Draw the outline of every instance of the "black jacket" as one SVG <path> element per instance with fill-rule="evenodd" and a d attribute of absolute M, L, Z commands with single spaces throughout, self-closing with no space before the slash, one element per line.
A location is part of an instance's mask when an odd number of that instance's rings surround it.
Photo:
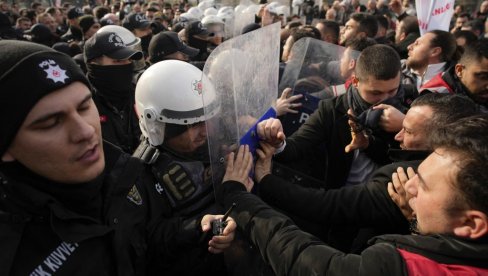
<path fill-rule="evenodd" d="M 140 142 L 141 131 L 139 126 L 138 119 L 135 109 L 135 100 L 133 99 L 129 100 L 122 108 L 117 108 L 112 104 L 99 92 L 94 87 L 93 99 L 99 112 L 102 131 L 103 139 L 108 141 L 120 147 L 125 152 L 131 154 L 135 151 Z"/>
<path fill-rule="evenodd" d="M 62 199 L 36 188 L 35 181 L 48 181 L 33 174 L 28 179 L 24 176 L 10 173 L 6 168 L 6 163 L 0 165 L 1 180 L 0 189 L 0 270 L 1 275 L 19 274 L 23 275 L 42 271 L 59 275 L 142 275 L 155 273 L 152 269 L 154 263 L 164 263 L 173 253 L 198 243 L 200 232 L 196 222 L 170 217 L 171 211 L 164 195 L 159 193 L 151 183 L 151 177 L 140 161 L 120 152 L 116 147 L 104 143 L 104 153 L 106 162 L 105 171 L 99 178 L 102 194 L 100 204 L 95 207 L 100 209 L 99 215 L 89 216 L 76 211 L 62 203 Z"/>
<path fill-rule="evenodd" d="M 76 41 L 78 42 L 83 40 L 83 34 L 81 30 L 81 29 L 71 26 L 70 26 L 65 34 L 61 36 L 61 40 L 65 42 L 69 42 Z M 84 50 L 83 47 L 82 50 Z"/>
<path fill-rule="evenodd" d="M 369 182 L 363 185 L 358 185 L 329 190 L 308 188 L 303 187 L 289 183 L 271 174 L 264 177 L 258 185 L 261 198 L 268 203 L 290 213 L 298 216 L 306 220 L 321 224 L 334 225 L 353 225 L 361 227 L 370 227 L 381 228 L 382 233 L 408 233 L 410 225 L 394 202 L 390 198 L 387 189 L 387 185 L 391 180 L 392 173 L 396 171 L 397 167 L 412 167 L 416 169 L 421 161 L 405 161 L 384 166 L 374 172 Z"/>
<path fill-rule="evenodd" d="M 347 113 L 349 107 L 347 101 L 347 94 L 347 93 L 332 99 L 323 100 L 319 103 L 319 107 L 293 135 L 287 138 L 284 151 L 276 155 L 277 161 L 291 161 L 302 160 L 309 157 L 306 153 L 316 149 L 321 143 L 325 143 L 327 159 L 325 189 L 338 188 L 343 186 L 347 179 L 353 160 L 354 155 L 353 152 L 345 153 L 344 149 L 351 141 L 351 136 Z M 394 140 L 394 135 L 380 131 L 371 135 L 375 139 L 370 139 L 370 145 L 365 151 L 369 158 L 381 166 L 389 163 L 387 152 L 390 146 L 398 144 Z"/>
<path fill-rule="evenodd" d="M 237 223 L 239 230 L 243 231 L 261 253 L 266 262 L 270 264 L 277 275 L 435 275 L 442 270 L 457 273 L 457 267 L 447 266 L 453 264 L 458 265 L 465 269 L 482 275 L 488 272 L 488 245 L 486 238 L 475 241 L 465 240 L 443 235 L 425 236 L 411 236 L 393 235 L 381 236 L 371 241 L 373 244 L 359 255 L 351 254 L 346 254 L 328 246 L 317 238 L 301 230 L 287 217 L 275 211 L 254 195 L 246 192 L 244 187 L 241 183 L 229 181 L 223 184 L 224 205 L 228 207 L 236 201 L 237 205 L 232 214 Z"/>

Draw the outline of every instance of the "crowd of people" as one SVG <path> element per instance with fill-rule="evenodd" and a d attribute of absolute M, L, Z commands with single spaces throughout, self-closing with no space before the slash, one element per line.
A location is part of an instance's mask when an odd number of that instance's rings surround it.
<path fill-rule="evenodd" d="M 289 5 L 278 2 L 243 3 L 231 8 L 213 0 L 200 1 L 196 6 L 182 0 L 176 2 L 158 1 L 89 2 L 85 7 L 65 2 L 50 7 L 36 1 L 27 6 L 0 1 L 0 219 L 0 275 L 436 275 L 488 275 L 488 175 L 484 167 L 488 162 L 488 1 L 481 1 L 473 14 L 457 3 L 450 26 L 444 30 L 430 30 L 421 35 L 414 2 L 395 0 L 369 0 L 365 6 L 358 0 L 324 2 L 318 9 L 313 1 L 293 1 L 300 14 L 291 14 Z M 244 70 L 248 57 L 264 53 L 245 53 L 245 49 L 229 49 L 216 59 L 220 44 L 266 30 L 279 25 L 279 48 L 274 56 L 279 90 L 270 106 L 278 116 L 262 120 L 236 111 L 235 128 L 254 126 L 255 145 L 226 140 L 230 128 L 215 129 L 214 121 L 233 121 L 223 116 L 226 107 L 219 97 L 219 89 L 232 89 L 233 85 L 211 84 L 215 77 L 204 73 L 209 66 L 219 78 L 233 80 L 237 74 L 258 82 Z M 214 161 L 212 147 L 226 157 Z M 210 145 L 210 136 L 223 144 Z M 263 74 L 262 68 L 255 68 L 255 75 Z"/>

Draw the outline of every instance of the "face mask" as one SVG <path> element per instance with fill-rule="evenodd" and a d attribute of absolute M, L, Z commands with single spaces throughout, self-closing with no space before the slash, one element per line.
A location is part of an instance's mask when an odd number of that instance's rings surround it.
<path fill-rule="evenodd" d="M 124 65 L 109 65 L 105 66 L 87 63 L 88 74 L 87 75 L 90 81 L 97 91 L 97 92 L 110 99 L 125 99 L 133 95 L 134 88 L 132 83 L 133 73 L 133 64 L 131 63 Z"/>
<path fill-rule="evenodd" d="M 193 36 L 189 36 L 189 46 L 196 48 L 200 50 L 200 53 L 205 53 L 207 50 L 207 46 L 208 44 L 206 40 L 204 40 L 197 38 Z"/>
<path fill-rule="evenodd" d="M 152 36 L 152 34 L 151 34 L 144 36 L 140 38 L 141 40 L 141 47 L 143 52 L 146 53 L 148 52 L 149 43 L 150 43 Z"/>

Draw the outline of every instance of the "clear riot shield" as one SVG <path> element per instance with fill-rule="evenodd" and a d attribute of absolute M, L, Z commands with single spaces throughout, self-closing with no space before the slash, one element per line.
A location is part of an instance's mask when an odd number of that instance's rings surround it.
<path fill-rule="evenodd" d="M 355 66 L 355 61 L 359 55 L 359 51 L 352 51 L 343 47 L 312 38 L 303 38 L 294 43 L 287 61 L 285 67 L 279 86 L 280 94 L 287 87 L 292 88 L 294 95 L 299 94 L 304 95 L 301 101 L 302 105 L 297 114 L 288 113 L 283 117 L 282 121 L 285 133 L 288 136 L 297 130 L 316 109 L 320 100 L 334 97 L 345 93 L 351 76 Z"/>
<path fill-rule="evenodd" d="M 249 0 L 241 0 L 239 5 L 236 7 L 234 15 L 233 36 L 235 37 L 241 35 L 243 28 L 248 25 L 255 22 L 255 15 L 259 10 L 260 6 L 256 4 Z"/>
<path fill-rule="evenodd" d="M 220 105 L 219 113 L 215 117 L 211 115 L 212 110 L 205 109 L 206 115 L 209 151 L 214 186 L 219 185 L 225 172 L 225 158 L 228 153 L 238 148 L 239 144 L 249 144 L 251 149 L 256 149 L 258 138 L 255 132 L 256 124 L 263 118 L 274 116 L 275 112 L 272 107 L 278 94 L 279 42 L 280 24 L 274 24 L 224 42 L 213 51 L 207 60 L 203 72 L 206 77 L 202 78 L 203 93 L 212 88 L 216 91 L 217 98 Z"/>

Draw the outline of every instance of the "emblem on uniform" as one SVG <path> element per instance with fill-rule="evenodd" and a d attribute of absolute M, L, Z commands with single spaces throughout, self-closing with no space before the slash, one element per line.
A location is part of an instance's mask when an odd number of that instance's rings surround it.
<path fill-rule="evenodd" d="M 202 93 L 202 84 L 201 80 L 195 80 L 192 84 L 193 87 L 192 87 L 194 91 L 198 93 L 198 95 L 201 95 Z"/>
<path fill-rule="evenodd" d="M 43 69 L 47 74 L 46 78 L 50 79 L 56 83 L 58 82 L 65 83 L 65 80 L 69 78 L 66 74 L 66 70 L 61 69 L 57 63 L 53 60 L 46 60 L 40 63 L 39 62 L 39 67 Z"/>
<path fill-rule="evenodd" d="M 128 198 L 129 200 L 137 205 L 142 205 L 142 197 L 141 197 L 139 192 L 136 186 L 134 185 L 129 192 L 127 196 L 127 200 Z"/>
<path fill-rule="evenodd" d="M 164 190 L 160 184 L 161 183 L 156 183 L 155 186 L 156 191 L 160 194 L 162 194 L 162 193 Z"/>

